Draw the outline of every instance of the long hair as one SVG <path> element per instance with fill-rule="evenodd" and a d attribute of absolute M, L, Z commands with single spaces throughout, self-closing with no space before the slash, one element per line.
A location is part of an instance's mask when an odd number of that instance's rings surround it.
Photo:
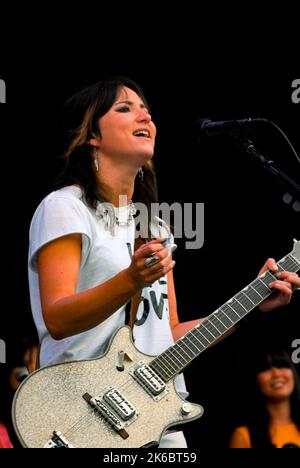
<path fill-rule="evenodd" d="M 290 368 L 293 373 L 295 384 L 294 390 L 290 397 L 291 413 L 291 417 L 293 422 L 300 431 L 300 386 L 299 375 L 288 354 L 285 350 L 274 350 L 263 353 L 254 357 L 253 373 L 251 373 L 251 378 L 255 383 L 251 391 L 249 414 L 247 425 L 250 433 L 252 448 L 274 448 L 270 438 L 270 416 L 267 410 L 264 397 L 259 390 L 256 382 L 258 373 L 268 369 L 273 365 L 276 366 Z"/>
<path fill-rule="evenodd" d="M 144 93 L 137 83 L 127 77 L 108 77 L 80 91 L 68 99 L 63 106 L 58 118 L 58 132 L 59 138 L 58 142 L 61 148 L 63 167 L 55 183 L 57 189 L 77 183 L 83 191 L 86 203 L 92 208 L 96 208 L 98 202 L 109 202 L 105 185 L 99 187 L 93 159 L 93 149 L 87 142 L 94 135 L 101 137 L 98 121 L 102 116 L 106 114 L 113 104 L 121 88 L 127 87 L 136 92 L 143 102 L 147 105 Z M 136 176 L 133 198 L 133 202 L 139 202 L 145 204 L 150 212 L 151 204 L 158 202 L 156 174 L 151 160 L 143 166 L 143 180 Z M 145 227 L 146 232 L 151 232 L 149 218 Z"/>

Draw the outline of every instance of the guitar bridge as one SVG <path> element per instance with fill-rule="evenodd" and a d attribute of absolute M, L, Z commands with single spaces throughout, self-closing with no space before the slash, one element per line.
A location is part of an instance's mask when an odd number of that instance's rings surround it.
<path fill-rule="evenodd" d="M 125 439 L 129 436 L 125 429 L 128 426 L 136 420 L 138 415 L 136 409 L 123 395 L 116 387 L 108 387 L 103 393 L 96 397 L 92 397 L 90 394 L 86 393 L 82 396 L 113 428 L 121 437 Z"/>

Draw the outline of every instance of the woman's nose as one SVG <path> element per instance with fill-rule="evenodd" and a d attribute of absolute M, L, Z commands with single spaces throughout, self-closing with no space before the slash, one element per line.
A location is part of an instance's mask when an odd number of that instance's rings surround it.
<path fill-rule="evenodd" d="M 273 367 L 271 368 L 272 374 L 273 375 L 275 375 L 276 376 L 281 374 L 281 369 L 279 368 Z"/>
<path fill-rule="evenodd" d="M 146 109 L 142 108 L 143 109 L 139 109 L 138 114 L 138 120 L 141 121 L 145 121 L 150 122 L 151 120 L 151 116 L 149 112 Z"/>

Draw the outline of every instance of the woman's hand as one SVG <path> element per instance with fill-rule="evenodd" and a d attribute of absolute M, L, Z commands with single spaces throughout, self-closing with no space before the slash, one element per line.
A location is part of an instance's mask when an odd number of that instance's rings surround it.
<path fill-rule="evenodd" d="M 127 269 L 127 271 L 139 288 L 142 288 L 150 285 L 173 269 L 175 262 L 170 254 L 169 250 L 162 245 L 163 239 L 156 239 L 148 243 L 141 245 L 134 253 L 131 264 Z"/>
<path fill-rule="evenodd" d="M 284 306 L 289 304 L 291 300 L 294 290 L 300 288 L 300 280 L 299 276 L 295 273 L 289 272 L 280 272 L 275 275 L 278 279 L 270 284 L 268 288 L 276 290 L 276 294 L 273 295 L 264 301 L 260 304 L 259 309 L 264 312 L 267 312 L 281 306 Z M 274 259 L 269 258 L 263 267 L 260 271 L 258 276 L 269 270 L 275 274 L 278 270 L 276 263 Z"/>

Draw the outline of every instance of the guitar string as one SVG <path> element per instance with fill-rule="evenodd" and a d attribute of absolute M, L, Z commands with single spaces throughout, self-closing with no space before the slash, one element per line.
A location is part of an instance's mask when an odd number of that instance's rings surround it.
<path fill-rule="evenodd" d="M 80 418 L 70 427 L 64 433 L 69 436 L 77 432 L 82 429 L 89 420 L 95 416 L 102 418 L 105 422 L 110 419 L 103 415 L 95 408 L 89 407 L 89 409 L 92 409 L 92 413 L 86 415 Z M 135 383 L 139 385 L 134 378 L 124 381 L 118 388 L 123 390 L 127 390 Z M 295 261 L 287 256 L 284 260 L 288 259 L 286 267 L 289 268 L 289 266 L 294 266 Z M 206 349 L 199 350 L 200 353 Z M 89 426 L 93 424 L 92 420 L 89 425 Z M 181 369 L 178 373 L 182 372 Z M 198 346 L 194 345 L 196 348 Z M 151 396 L 148 394 L 150 398 Z M 109 426 L 110 428 L 110 423 Z"/>

